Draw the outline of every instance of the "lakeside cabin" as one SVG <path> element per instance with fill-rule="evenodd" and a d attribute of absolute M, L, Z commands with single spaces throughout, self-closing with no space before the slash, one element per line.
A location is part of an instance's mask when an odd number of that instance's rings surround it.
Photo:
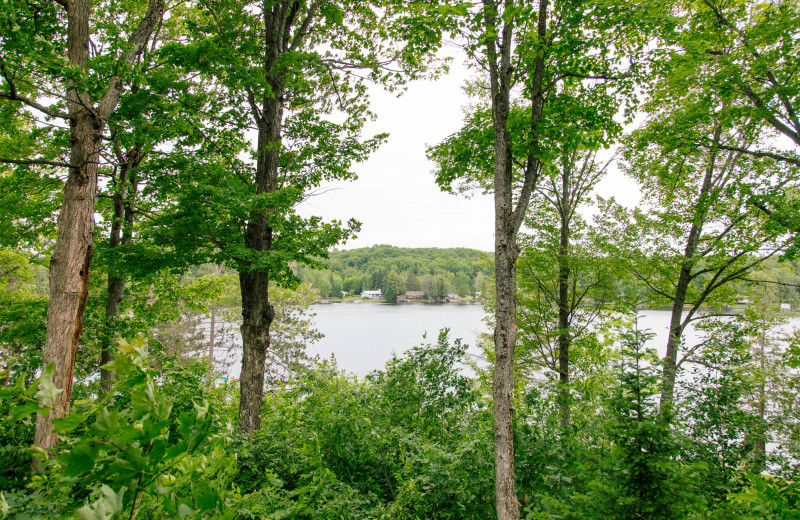
<path fill-rule="evenodd" d="M 405 295 L 406 298 L 410 300 L 413 299 L 423 299 L 425 295 L 426 294 L 422 291 L 407 291 Z"/>
<path fill-rule="evenodd" d="M 379 288 L 378 290 L 366 290 L 361 292 L 361 296 L 362 298 L 373 299 L 382 299 L 383 297 L 382 292 Z"/>

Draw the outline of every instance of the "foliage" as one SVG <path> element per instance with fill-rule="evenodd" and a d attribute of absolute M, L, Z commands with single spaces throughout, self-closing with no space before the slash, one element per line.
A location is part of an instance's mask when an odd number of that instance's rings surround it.
<path fill-rule="evenodd" d="M 390 271 L 386 278 L 386 280 L 382 289 L 382 293 L 386 302 L 393 303 L 396 301 L 397 296 L 405 295 L 406 291 L 406 286 L 405 279 L 395 271 Z"/>
<path fill-rule="evenodd" d="M 276 311 L 276 315 L 270 331 L 271 340 L 267 360 L 267 381 L 271 384 L 279 382 L 289 383 L 297 373 L 309 366 L 309 359 L 306 353 L 306 348 L 313 343 L 322 339 L 323 335 L 314 327 L 313 318 L 314 314 L 311 310 L 311 306 L 317 298 L 317 292 L 306 284 L 302 284 L 295 290 L 277 288 L 272 290 L 272 301 Z"/>
<path fill-rule="evenodd" d="M 386 246 L 327 252 L 358 230 L 358 224 L 300 217 L 296 206 L 323 183 L 354 179 L 353 164 L 365 160 L 388 136 L 362 134 L 371 118 L 368 84 L 399 90 L 410 78 L 438 74 L 436 50 L 445 38 L 455 38 L 477 71 L 494 70 L 494 78 L 475 78 L 465 87 L 474 98 L 460 130 L 427 150 L 442 189 L 495 191 L 498 159 L 507 160 L 508 183 L 497 190 L 531 235 L 522 241 L 518 284 L 499 294 L 521 304 L 518 325 L 516 384 L 504 395 L 513 398 L 517 496 L 528 519 L 799 518 L 797 470 L 800 453 L 800 335 L 764 310 L 779 303 L 800 304 L 796 261 L 780 256 L 798 225 L 798 2 L 672 2 L 371 0 L 301 1 L 209 0 L 169 4 L 154 34 L 133 61 L 126 60 L 131 33 L 147 4 L 140 0 L 90 2 L 87 61 L 69 65 L 70 2 L 9 0 L 0 4 L 0 214 L 5 215 L 0 241 L 0 518 L 147 518 L 450 519 L 494 517 L 493 406 L 487 375 L 496 367 L 488 338 L 485 364 L 444 333 L 361 380 L 306 355 L 305 348 L 321 336 L 313 327 L 312 301 L 381 289 L 389 302 L 406 291 L 421 291 L 434 300 L 481 295 L 492 308 L 492 254 L 466 249 L 404 249 Z M 83 92 L 93 108 L 108 89 L 109 77 L 121 88 L 119 107 L 99 120 L 98 230 L 122 225 L 130 241 L 117 247 L 97 237 L 75 369 L 72 414 L 55 422 L 62 442 L 49 454 L 32 450 L 33 418 L 63 390 L 53 383 L 53 366 L 41 367 L 47 310 L 47 274 L 70 141 L 65 92 Z M 243 298 L 240 276 L 268 269 L 269 300 L 276 314 L 270 332 L 262 431 L 250 436 L 233 432 L 240 400 L 234 384 L 215 382 L 213 347 L 229 347 Z M 640 184 L 646 203 L 633 211 L 601 200 L 593 227 L 574 210 L 598 179 L 592 167 L 578 189 L 550 209 L 569 160 L 615 145 L 640 98 L 649 117 L 624 143 L 625 170 Z M 659 360 L 643 348 L 645 335 L 624 335 L 620 350 L 613 348 L 616 329 L 625 330 L 625 318 L 614 314 L 598 324 L 593 315 L 613 305 L 626 310 L 643 302 L 673 305 L 678 325 L 673 364 L 683 371 L 673 407 L 656 408 Z M 113 329 L 124 337 L 149 338 L 121 343 L 114 394 L 97 398 L 98 353 Z M 528 353 L 537 348 L 555 369 L 556 341 L 567 340 L 571 422 L 559 422 L 560 384 Z M 721 306 L 755 300 L 742 314 L 697 325 L 704 337 L 698 345 L 680 345 L 680 334 L 712 305 Z M 119 316 L 109 319 L 105 305 L 109 281 L 117 277 L 127 285 Z M 564 288 L 571 314 L 559 326 L 556 289 Z M 254 222 L 264 218 L 266 248 L 253 248 Z M 283 32 L 265 25 L 276 12 L 285 17 Z M 498 155 L 498 135 L 509 149 Z"/>
<path fill-rule="evenodd" d="M 749 485 L 741 491 L 730 495 L 729 499 L 738 518 L 749 520 L 761 519 L 768 520 L 790 520 L 800 518 L 800 488 L 797 483 L 777 477 L 750 473 L 746 475 Z"/>
<path fill-rule="evenodd" d="M 701 478 L 700 468 L 686 465 L 679 460 L 680 446 L 667 416 L 659 410 L 656 400 L 659 382 L 658 359 L 654 352 L 644 350 L 644 345 L 650 334 L 637 332 L 623 335 L 623 363 L 618 374 L 618 386 L 614 389 L 609 402 L 610 419 L 607 424 L 609 437 L 613 444 L 611 456 L 600 464 L 600 478 L 590 484 L 588 493 L 597 503 L 593 507 L 607 518 L 631 519 L 635 518 L 674 519 L 686 518 L 703 506 L 702 501 L 691 487 Z"/>
<path fill-rule="evenodd" d="M 431 248 L 402 248 L 385 245 L 377 245 L 370 247 L 331 252 L 325 263 L 330 272 L 299 268 L 297 272 L 300 279 L 316 288 L 324 298 L 341 296 L 340 290 L 352 295 L 360 294 L 362 290 L 374 290 L 381 289 L 383 294 L 403 294 L 407 291 L 423 291 L 428 299 L 444 299 L 451 290 L 464 298 L 485 289 L 486 279 L 491 273 L 490 254 L 483 252 L 462 248 L 445 249 Z M 393 285 L 389 287 L 388 278 L 393 271 L 400 278 L 393 278 Z M 395 298 L 387 296 L 387 301 L 395 302 Z M 401 293 L 396 291 L 405 286 Z"/>
<path fill-rule="evenodd" d="M 274 515 L 279 518 L 485 518 L 491 510 L 491 463 L 488 432 L 484 412 L 479 411 L 470 380 L 459 373 L 459 366 L 465 362 L 465 346 L 450 343 L 444 330 L 437 344 L 413 348 L 405 358 L 390 361 L 385 372 L 377 372 L 360 382 L 340 373 L 326 362 L 296 379 L 292 388 L 269 397 L 266 402 L 264 427 L 241 452 L 238 484 L 245 495 L 244 510 L 253 515 Z"/>
<path fill-rule="evenodd" d="M 233 459 L 222 450 L 218 441 L 209 443 L 212 430 L 221 426 L 215 423 L 208 400 L 195 401 L 178 415 L 173 413 L 175 393 L 157 383 L 153 371 L 148 367 L 149 359 L 144 341 L 137 340 L 129 343 L 121 340 L 119 351 L 112 365 L 118 376 L 117 390 L 122 393 L 119 401 L 111 405 L 104 401 L 77 401 L 68 416 L 55 422 L 55 428 L 63 440 L 58 452 L 41 464 L 44 472 L 30 480 L 30 495 L 44 507 L 49 503 L 60 504 L 59 516 L 75 515 L 88 519 L 105 519 L 117 515 L 133 516 L 181 515 L 213 515 L 218 518 L 233 518 L 233 512 L 228 511 L 222 493 Z M 60 391 L 52 386 L 52 370 L 46 370 L 27 391 L 21 382 L 3 393 L 29 399 L 38 386 L 42 387 L 29 402 L 12 410 L 11 418 L 29 420 L 31 413 L 44 411 L 40 404 L 51 400 L 51 393 Z"/>
<path fill-rule="evenodd" d="M 724 502 L 728 494 L 740 488 L 740 468 L 746 466 L 753 449 L 750 433 L 758 422 L 745 408 L 745 399 L 754 389 L 756 382 L 750 369 L 754 357 L 748 341 L 748 328 L 738 320 L 727 320 L 717 319 L 701 325 L 706 336 L 705 345 L 691 361 L 687 370 L 689 377 L 679 398 L 680 422 L 689 443 L 686 450 L 686 456 L 688 460 L 704 464 L 707 469 L 706 477 L 699 484 L 702 495 L 715 505 Z"/>

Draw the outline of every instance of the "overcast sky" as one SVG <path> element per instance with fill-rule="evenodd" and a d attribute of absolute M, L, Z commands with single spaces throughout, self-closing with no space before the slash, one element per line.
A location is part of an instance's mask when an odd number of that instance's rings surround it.
<path fill-rule="evenodd" d="M 493 231 L 494 227 L 493 202 L 491 196 L 476 194 L 470 198 L 441 192 L 434 181 L 434 164 L 426 159 L 425 146 L 437 144 L 460 128 L 463 120 L 463 109 L 470 101 L 461 88 L 468 76 L 467 68 L 458 60 L 453 64 L 451 73 L 435 81 L 420 81 L 412 83 L 401 98 L 374 88 L 371 97 L 373 110 L 378 116 L 377 120 L 368 124 L 364 135 L 389 132 L 388 141 L 365 162 L 354 166 L 359 180 L 323 186 L 324 193 L 310 198 L 298 208 L 302 216 L 317 215 L 329 220 L 355 218 L 363 224 L 357 238 L 340 247 L 346 249 L 382 244 L 404 247 L 467 247 L 492 252 L 494 245 Z M 636 188 L 632 181 L 615 172 L 597 188 L 604 197 L 615 195 L 618 199 L 631 200 L 636 198 Z"/>

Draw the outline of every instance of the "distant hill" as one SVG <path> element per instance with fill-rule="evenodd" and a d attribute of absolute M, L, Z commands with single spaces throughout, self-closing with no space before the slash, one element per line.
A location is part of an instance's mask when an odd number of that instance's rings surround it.
<path fill-rule="evenodd" d="M 377 245 L 371 247 L 331 252 L 327 263 L 330 269 L 321 271 L 300 268 L 297 273 L 301 280 L 310 284 L 318 290 L 323 298 L 340 297 L 343 291 L 350 295 L 360 294 L 364 290 L 381 290 L 387 294 L 404 293 L 408 291 L 423 291 L 431 298 L 442 298 L 453 292 L 462 297 L 473 296 L 485 290 L 493 269 L 493 257 L 491 253 L 467 248 L 404 248 L 387 245 Z"/>

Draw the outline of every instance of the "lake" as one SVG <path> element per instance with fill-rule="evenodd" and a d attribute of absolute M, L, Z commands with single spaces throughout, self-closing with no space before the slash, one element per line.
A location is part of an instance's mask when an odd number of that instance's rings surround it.
<path fill-rule="evenodd" d="M 430 304 L 418 303 L 394 305 L 374 302 L 319 304 L 313 306 L 316 327 L 326 336 L 307 350 L 311 356 L 318 355 L 323 358 L 334 356 L 340 368 L 361 375 L 384 368 L 385 363 L 395 354 L 399 355 L 417 345 L 436 342 L 439 330 L 448 326 L 451 339 L 459 338 L 471 347 L 470 352 L 474 354 L 480 353 L 476 347 L 479 334 L 492 332 L 484 321 L 487 316 L 481 304 Z M 648 330 L 656 335 L 646 346 L 656 349 L 661 357 L 665 354 L 669 328 L 670 310 L 641 310 L 638 316 L 638 330 Z M 691 325 L 685 334 L 688 345 L 698 338 Z"/>
<path fill-rule="evenodd" d="M 326 336 L 308 348 L 308 354 L 326 358 L 334 356 L 340 368 L 361 375 L 383 368 L 394 353 L 398 355 L 415 346 L 436 342 L 441 329 L 450 328 L 450 339 L 460 338 L 463 342 L 472 346 L 476 345 L 479 334 L 489 332 L 489 328 L 483 321 L 486 315 L 481 304 L 462 304 L 458 303 L 436 304 L 416 303 L 395 305 L 373 302 L 318 304 L 313 306 L 316 327 Z"/>
<path fill-rule="evenodd" d="M 334 357 L 341 369 L 363 376 L 372 371 L 382 369 L 393 354 L 399 355 L 417 345 L 436 342 L 440 328 L 450 328 L 450 339 L 460 338 L 472 347 L 470 352 L 479 353 L 475 347 L 479 334 L 491 332 L 484 321 L 486 315 L 481 304 L 461 304 L 457 303 L 437 304 L 416 303 L 395 305 L 374 302 L 316 304 L 312 306 L 316 328 L 326 336 L 308 347 L 308 355 L 324 358 Z M 640 310 L 638 326 L 640 330 L 650 329 L 656 336 L 647 346 L 657 349 L 660 355 L 664 354 L 668 332 L 670 312 L 665 310 Z M 227 372 L 237 378 L 240 371 L 240 352 L 231 352 L 233 363 Z M 696 337 L 690 328 L 686 344 L 691 344 Z"/>

